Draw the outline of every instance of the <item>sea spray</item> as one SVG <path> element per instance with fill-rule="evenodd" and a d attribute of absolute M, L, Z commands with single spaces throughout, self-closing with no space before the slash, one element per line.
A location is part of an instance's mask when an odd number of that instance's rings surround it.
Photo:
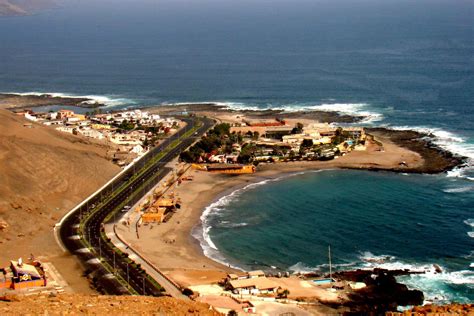
<path fill-rule="evenodd" d="M 9 94 L 21 96 L 37 96 L 48 95 L 55 98 L 73 98 L 90 99 L 81 103 L 91 105 L 96 103 L 103 104 L 103 108 L 110 108 L 127 105 L 132 106 L 137 103 L 131 99 L 116 96 L 96 95 L 78 95 L 71 93 L 49 92 L 0 92 L 3 94 Z"/>

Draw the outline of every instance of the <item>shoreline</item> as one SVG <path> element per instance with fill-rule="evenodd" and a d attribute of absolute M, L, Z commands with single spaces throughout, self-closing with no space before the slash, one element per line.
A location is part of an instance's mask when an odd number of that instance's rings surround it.
<path fill-rule="evenodd" d="M 361 152 L 354 151 L 349 154 L 330 161 L 301 161 L 278 163 L 259 164 L 257 174 L 233 176 L 212 174 L 191 169 L 187 173 L 195 178 L 191 181 L 183 181 L 179 187 L 173 187 L 170 191 L 175 192 L 180 199 L 182 207 L 167 223 L 144 229 L 140 227 L 140 251 L 144 252 L 153 262 L 169 276 L 184 287 L 201 283 L 206 283 L 217 281 L 219 277 L 224 277 L 226 273 L 236 271 L 236 268 L 230 267 L 225 260 L 225 256 L 217 250 L 213 255 L 212 250 L 202 248 L 204 239 L 195 237 L 197 230 L 201 233 L 204 226 L 201 219 L 207 208 L 211 207 L 234 192 L 243 189 L 247 186 L 265 181 L 285 178 L 299 173 L 314 172 L 321 170 L 341 170 L 345 169 L 405 173 L 424 173 L 431 174 L 445 171 L 447 163 L 440 172 L 439 164 L 433 165 L 433 161 L 425 159 L 426 151 L 416 152 L 394 141 L 380 130 L 375 138 L 383 142 L 383 148 L 381 152 L 378 145 L 369 146 L 367 151 Z M 454 168 L 463 162 L 462 158 L 447 159 L 440 148 L 428 148 L 428 153 L 433 154 L 432 149 L 437 151 L 439 159 L 454 163 L 449 168 Z M 126 238 L 131 242 L 138 242 L 131 232 Z M 419 139 L 421 134 L 412 134 L 411 142 L 415 138 L 422 142 L 427 142 Z M 399 165 L 400 158 L 406 161 L 409 167 Z M 222 259 L 214 258 L 214 254 L 222 255 Z M 159 252 L 151 250 L 159 247 Z M 394 133 L 404 133 L 395 130 Z M 121 226 L 122 234 L 125 229 Z"/>
<path fill-rule="evenodd" d="M 0 107 L 11 111 L 46 106 L 70 106 L 79 107 L 87 109 L 94 109 L 106 106 L 106 104 L 95 99 L 91 96 L 69 96 L 52 93 L 0 93 Z"/>

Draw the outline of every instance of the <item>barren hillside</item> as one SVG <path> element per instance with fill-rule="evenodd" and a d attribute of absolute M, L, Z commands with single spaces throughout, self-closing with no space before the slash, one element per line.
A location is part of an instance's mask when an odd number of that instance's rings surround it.
<path fill-rule="evenodd" d="M 105 158 L 107 149 L 102 145 L 80 137 L 58 132 L 52 128 L 34 123 L 29 128 L 23 125 L 30 122 L 5 110 L 0 110 L 0 259 L 0 266 L 6 265 L 9 259 L 28 255 L 32 253 L 37 256 L 43 255 L 54 256 L 61 253 L 54 239 L 53 226 L 69 210 L 112 178 L 121 169 Z"/>
<path fill-rule="evenodd" d="M 3 298 L 0 297 L 0 314 L 5 315 L 18 315 L 22 314 L 35 315 L 76 315 L 80 314 L 95 315 L 221 315 L 210 309 L 208 304 L 180 300 L 167 297 L 154 298 L 150 297 L 128 296 L 96 296 L 74 295 L 61 295 L 56 297 L 38 296 Z"/>

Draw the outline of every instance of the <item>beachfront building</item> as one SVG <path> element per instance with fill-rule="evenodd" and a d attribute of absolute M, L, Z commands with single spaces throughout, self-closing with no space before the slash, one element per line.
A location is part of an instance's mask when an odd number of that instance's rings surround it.
<path fill-rule="evenodd" d="M 252 271 L 243 274 L 228 274 L 226 279 L 224 283 L 226 288 L 231 291 L 235 294 L 246 295 L 254 295 L 263 294 L 276 293 L 279 287 L 275 282 L 267 278 L 266 277 L 264 272 L 260 270 Z"/>
<path fill-rule="evenodd" d="M 21 258 L 17 261 L 10 261 L 10 266 L 2 269 L 0 269 L 0 289 L 4 289 L 8 288 L 17 290 L 20 289 L 24 289 L 28 288 L 46 286 L 46 277 L 43 269 L 41 263 L 35 261 L 30 264 L 24 263 Z"/>
<path fill-rule="evenodd" d="M 267 294 L 276 293 L 279 286 L 273 281 L 265 277 L 256 277 L 252 278 L 249 278 L 233 280 L 230 280 L 227 285 L 229 289 L 235 294 L 246 295 L 250 295 Z"/>
<path fill-rule="evenodd" d="M 179 201 L 175 198 L 174 194 L 171 194 L 166 197 L 162 196 L 155 201 L 146 211 L 142 216 L 143 223 L 158 223 L 165 222 L 170 215 L 176 210 L 177 205 L 179 205 Z"/>

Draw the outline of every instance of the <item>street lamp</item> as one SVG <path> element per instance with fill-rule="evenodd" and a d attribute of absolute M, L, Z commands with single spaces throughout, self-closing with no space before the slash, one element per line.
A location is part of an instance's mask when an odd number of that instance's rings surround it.
<path fill-rule="evenodd" d="M 129 264 L 127 261 L 127 284 L 130 284 L 129 277 Z"/>

